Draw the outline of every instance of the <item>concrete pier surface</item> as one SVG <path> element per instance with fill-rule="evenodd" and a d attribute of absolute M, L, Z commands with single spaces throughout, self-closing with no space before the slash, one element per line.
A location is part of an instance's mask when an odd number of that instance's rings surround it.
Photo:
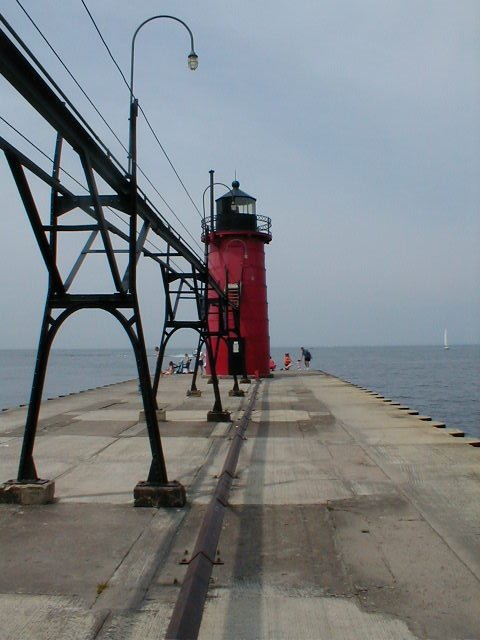
<path fill-rule="evenodd" d="M 330 640 L 471 639 L 480 638 L 480 448 L 470 439 L 391 402 L 321 372 L 281 372 L 261 383 L 240 455 L 219 542 L 199 635 L 203 639 L 320 639 Z M 228 397 L 231 380 L 220 381 L 225 408 L 232 411 L 233 424 L 206 422 L 206 414 L 213 404 L 213 389 L 204 379 L 199 381 L 202 397 L 186 397 L 189 376 L 170 376 L 160 382 L 159 402 L 166 405 L 166 422 L 159 423 L 169 476 L 187 487 L 188 505 L 181 509 L 133 508 L 133 487 L 147 476 L 150 459 L 145 423 L 139 422 L 141 403 L 135 382 L 123 383 L 46 402 L 42 409 L 34 454 L 39 476 L 55 480 L 55 503 L 42 506 L 0 505 L 0 640 L 124 640 L 150 640 L 164 638 L 207 506 L 211 499 L 234 432 L 254 386 L 244 386 L 246 398 Z M 16 476 L 26 409 L 14 409 L 0 414 L 0 482 Z"/>

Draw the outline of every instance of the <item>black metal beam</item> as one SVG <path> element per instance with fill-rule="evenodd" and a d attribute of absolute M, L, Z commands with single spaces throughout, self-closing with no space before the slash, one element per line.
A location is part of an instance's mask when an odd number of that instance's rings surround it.
<path fill-rule="evenodd" d="M 93 201 L 91 195 L 81 196 L 76 196 L 72 193 L 56 179 L 51 176 L 42 169 L 9 142 L 0 136 L 0 148 L 9 156 L 16 159 L 21 166 L 25 168 L 60 195 L 58 200 L 62 201 L 64 197 L 68 202 L 78 202 L 77 206 L 93 219 L 97 220 L 94 209 L 90 206 Z M 99 196 L 99 202 L 105 206 L 112 206 L 116 209 L 123 211 L 126 206 L 124 199 L 118 196 L 113 195 L 109 196 Z M 178 253 L 161 252 L 151 251 L 142 247 L 142 254 L 153 259 L 158 263 L 163 262 L 158 258 L 179 257 L 183 256 Z M 109 232 L 113 233 L 123 240 L 128 243 L 129 239 L 128 234 L 105 219 L 105 225 Z M 43 230 L 49 230 L 51 225 L 43 225 Z M 168 271 L 173 271 L 173 268 L 169 265 L 165 265 Z M 201 277 L 206 278 L 206 273 L 203 273 Z"/>
<path fill-rule="evenodd" d="M 118 194 L 128 199 L 131 187 L 128 179 L 117 167 L 112 160 L 98 144 L 53 90 L 11 41 L 3 29 L 0 29 L 0 72 L 8 81 L 80 155 L 87 154 L 93 170 Z M 148 221 L 153 231 L 161 237 L 183 257 L 200 271 L 206 271 L 205 264 L 182 239 L 141 196 L 137 194 L 136 207 L 138 215 L 143 219 Z"/>
<path fill-rule="evenodd" d="M 19 192 L 36 238 L 43 258 L 51 279 L 51 283 L 55 292 L 60 294 L 65 291 L 61 276 L 57 267 L 55 257 L 45 235 L 42 225 L 42 222 L 39 214 L 27 180 L 26 179 L 23 168 L 16 157 L 6 152 L 6 157 L 15 180 Z"/>

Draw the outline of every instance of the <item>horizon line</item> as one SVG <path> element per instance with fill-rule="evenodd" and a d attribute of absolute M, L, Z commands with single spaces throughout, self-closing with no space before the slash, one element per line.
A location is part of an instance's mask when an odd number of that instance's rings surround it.
<path fill-rule="evenodd" d="M 391 348 L 414 347 L 433 347 L 444 348 L 443 343 L 414 343 L 392 344 L 348 344 L 326 345 L 312 345 L 305 343 L 312 349 L 356 348 Z M 97 350 L 101 351 L 118 350 L 124 350 L 131 351 L 130 345 L 105 347 L 91 345 L 93 346 L 66 346 L 56 347 L 52 346 L 51 350 Z M 38 346 L 19 347 L 15 346 L 0 346 L 0 351 L 38 351 Z M 450 343 L 448 348 L 463 346 L 480 346 L 480 342 L 457 343 Z M 293 346 L 290 344 L 280 344 L 276 345 L 270 345 L 271 349 L 278 349 L 287 347 L 291 349 L 300 349 L 300 346 Z M 167 347 L 167 351 L 190 349 L 190 347 L 183 345 L 173 345 Z M 154 349 L 155 345 L 151 347 L 147 347 L 147 349 Z"/>

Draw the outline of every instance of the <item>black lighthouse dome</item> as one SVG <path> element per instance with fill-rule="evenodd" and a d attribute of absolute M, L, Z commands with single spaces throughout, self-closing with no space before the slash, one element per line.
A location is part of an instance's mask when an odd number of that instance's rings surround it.
<path fill-rule="evenodd" d="M 207 221 L 202 222 L 206 238 L 209 233 L 226 232 L 252 232 L 263 235 L 264 241 L 269 242 L 271 239 L 271 220 L 267 217 L 256 214 L 256 198 L 241 190 L 239 181 L 235 179 L 232 183 L 232 189 L 215 200 L 216 204 L 216 213 L 215 217 L 211 216 L 209 226 L 207 226 Z"/>
<path fill-rule="evenodd" d="M 228 192 L 216 200 L 217 206 L 217 215 L 228 215 L 234 213 L 250 215 L 254 215 L 256 212 L 256 199 L 240 189 L 240 184 L 238 180 L 234 180 L 232 183 L 232 189 Z"/>

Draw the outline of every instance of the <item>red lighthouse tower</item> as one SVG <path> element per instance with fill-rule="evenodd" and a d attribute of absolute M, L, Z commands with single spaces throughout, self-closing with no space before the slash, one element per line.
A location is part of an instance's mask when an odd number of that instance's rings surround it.
<path fill-rule="evenodd" d="M 241 190 L 239 182 L 235 180 L 230 191 L 216 200 L 216 215 L 211 215 L 209 228 L 206 228 L 203 240 L 208 244 L 208 267 L 210 273 L 234 304 L 238 305 L 240 335 L 242 339 L 244 360 L 247 374 L 265 377 L 270 374 L 269 364 L 270 350 L 265 259 L 265 245 L 271 241 L 271 219 L 256 214 L 256 199 Z M 227 320 L 228 335 L 226 341 L 214 337 L 212 342 L 213 350 L 217 352 L 216 370 L 218 375 L 226 375 L 239 372 L 231 370 L 232 353 L 238 346 L 238 335 L 233 330 L 233 315 L 230 311 Z M 214 334 L 218 331 L 221 320 L 215 302 L 215 291 L 209 291 L 209 329 Z"/>

